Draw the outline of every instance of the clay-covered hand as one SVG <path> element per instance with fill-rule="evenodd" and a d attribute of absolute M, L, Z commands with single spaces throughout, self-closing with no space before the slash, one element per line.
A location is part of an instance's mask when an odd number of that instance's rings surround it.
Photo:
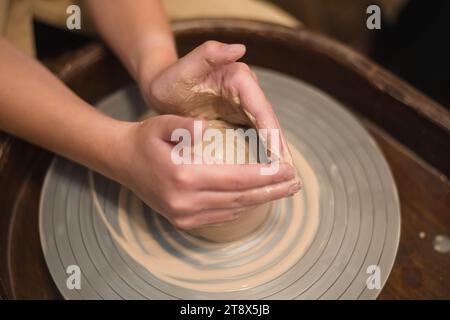
<path fill-rule="evenodd" d="M 245 54 L 246 48 L 241 44 L 226 44 L 215 41 L 207 41 L 155 76 L 146 76 L 146 69 L 151 70 L 143 62 L 139 78 L 139 83 L 144 96 L 150 105 L 161 113 L 167 113 L 183 115 L 189 113 L 182 109 L 189 105 L 188 101 L 199 93 L 210 93 L 240 104 L 249 113 L 254 117 L 258 128 L 279 129 L 279 124 L 271 105 L 258 84 L 256 76 L 245 63 L 235 62 Z"/>
<path fill-rule="evenodd" d="M 177 164 L 172 161 L 171 153 L 175 143 L 170 140 L 175 129 L 186 128 L 194 137 L 194 119 L 172 115 L 162 115 L 149 118 L 141 122 L 129 123 L 121 136 L 120 153 L 116 162 L 120 164 L 120 169 L 113 170 L 117 174 L 114 178 L 129 188 L 148 205 L 164 216 L 176 226 L 183 229 L 191 229 L 202 225 L 230 221 L 238 218 L 240 213 L 254 206 L 290 195 L 298 191 L 300 187 L 294 180 L 294 171 L 290 165 L 282 164 L 275 175 L 261 175 L 260 170 L 265 164 L 230 165 L 198 164 Z"/>

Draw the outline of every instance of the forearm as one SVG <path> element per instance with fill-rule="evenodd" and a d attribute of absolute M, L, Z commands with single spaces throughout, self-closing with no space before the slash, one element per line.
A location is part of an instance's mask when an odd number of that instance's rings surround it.
<path fill-rule="evenodd" d="M 97 111 L 79 98 L 58 79 L 38 63 L 22 54 L 3 39 L 0 39 L 0 129 L 22 138 L 87 166 L 112 178 L 116 169 L 112 164 L 111 158 L 117 157 L 114 150 L 120 142 L 120 134 L 126 123 L 115 120 Z"/>
<path fill-rule="evenodd" d="M 140 82 L 143 77 L 147 81 L 155 76 L 168 66 L 177 60 L 176 50 L 172 32 L 163 8 L 159 0 L 117 0 L 113 1 L 107 0 L 87 0 L 90 15 L 93 19 L 99 33 L 115 52 L 122 61 L 136 81 Z"/>

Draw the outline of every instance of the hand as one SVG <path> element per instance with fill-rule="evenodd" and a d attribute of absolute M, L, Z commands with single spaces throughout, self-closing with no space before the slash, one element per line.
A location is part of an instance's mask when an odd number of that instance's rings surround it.
<path fill-rule="evenodd" d="M 229 221 L 238 218 L 241 212 L 257 205 L 291 195 L 299 190 L 299 185 L 294 180 L 294 170 L 290 165 L 282 164 L 275 175 L 260 175 L 262 164 L 232 165 L 205 165 L 190 164 L 177 165 L 172 162 L 171 153 L 174 143 L 169 140 L 174 129 L 185 128 L 194 136 L 194 119 L 172 115 L 163 115 L 150 118 L 138 123 L 130 123 L 126 125 L 119 139 L 119 156 L 114 161 L 120 164 L 120 168 L 115 170 L 116 174 L 113 178 L 117 180 L 129 188 L 149 206 L 164 216 L 177 227 L 184 229 L 190 229 L 203 225 Z"/>
<path fill-rule="evenodd" d="M 169 113 L 183 115 L 189 113 L 183 109 L 194 96 L 203 92 L 211 93 L 231 101 L 240 103 L 243 108 L 255 118 L 256 128 L 280 129 L 278 121 L 269 102 L 258 84 L 256 76 L 245 63 L 235 62 L 245 54 L 246 46 L 239 44 L 226 44 L 214 41 L 207 41 L 165 69 L 156 76 L 152 73 L 153 68 L 148 67 L 143 63 L 139 79 L 139 83 L 144 96 L 151 106 L 161 113 Z M 286 145 L 282 136 L 282 147 Z"/>

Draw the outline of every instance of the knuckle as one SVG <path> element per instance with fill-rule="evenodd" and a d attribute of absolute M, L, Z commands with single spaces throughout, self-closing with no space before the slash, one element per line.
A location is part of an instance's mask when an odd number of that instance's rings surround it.
<path fill-rule="evenodd" d="M 193 180 L 189 171 L 185 169 L 180 167 L 179 169 L 174 172 L 173 177 L 173 181 L 176 187 L 180 188 L 184 188 L 192 186 Z"/>
<path fill-rule="evenodd" d="M 256 83 L 259 83 L 259 81 L 258 77 L 255 72 L 254 73 L 251 69 L 250 72 L 250 73 L 252 77 Z"/>
<path fill-rule="evenodd" d="M 237 82 L 241 82 L 246 81 L 250 79 L 254 81 L 253 77 L 251 73 L 252 72 L 249 67 L 245 63 L 237 62 L 234 65 L 232 72 L 232 78 Z"/>
<path fill-rule="evenodd" d="M 172 220 L 172 224 L 177 228 L 183 230 L 190 230 L 194 228 L 195 226 L 192 220 L 186 217 L 177 217 Z"/>
<path fill-rule="evenodd" d="M 248 196 L 244 193 L 240 193 L 240 194 L 236 196 L 233 202 L 234 202 L 236 206 L 237 205 L 239 206 L 245 204 L 248 200 Z"/>
<path fill-rule="evenodd" d="M 221 46 L 219 42 L 212 40 L 208 40 L 202 45 L 204 52 L 207 57 L 211 57 L 215 55 L 217 51 L 220 47 Z"/>
<path fill-rule="evenodd" d="M 236 62 L 236 69 L 239 73 L 240 72 L 251 74 L 251 72 L 252 72 L 250 68 L 246 63 L 240 62 Z"/>
<path fill-rule="evenodd" d="M 236 77 L 246 77 L 251 76 L 251 72 L 252 72 L 247 64 L 240 62 L 236 62 L 234 65 L 234 66 L 233 70 Z"/>
<path fill-rule="evenodd" d="M 186 214 L 190 213 L 191 209 L 188 202 L 183 197 L 179 197 L 173 194 L 167 198 L 166 201 L 165 206 L 168 212 L 175 215 L 180 214 Z"/>

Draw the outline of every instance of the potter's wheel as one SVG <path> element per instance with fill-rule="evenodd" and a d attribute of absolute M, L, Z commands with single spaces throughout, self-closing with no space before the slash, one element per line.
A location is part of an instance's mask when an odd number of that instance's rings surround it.
<path fill-rule="evenodd" d="M 323 93 L 297 80 L 272 71 L 255 68 L 262 87 L 273 105 L 293 151 L 293 158 L 304 184 L 303 190 L 295 197 L 280 200 L 274 204 L 271 216 L 254 234 L 237 242 L 225 244 L 214 244 L 178 231 L 121 186 L 72 162 L 59 158 L 54 160 L 47 175 L 41 197 L 40 216 L 41 242 L 48 267 L 57 286 L 65 298 L 72 299 L 168 298 L 269 299 L 321 298 L 328 299 L 359 299 L 375 298 L 380 290 L 367 288 L 367 268 L 371 265 L 379 265 L 382 286 L 386 281 L 395 258 L 400 232 L 400 212 L 395 184 L 386 162 L 372 138 L 343 107 Z M 146 109 L 134 87 L 117 92 L 105 99 L 98 107 L 114 117 L 129 120 L 137 119 Z M 81 290 L 69 290 L 66 285 L 68 275 L 66 271 L 69 265 L 78 265 L 81 271 Z"/>

